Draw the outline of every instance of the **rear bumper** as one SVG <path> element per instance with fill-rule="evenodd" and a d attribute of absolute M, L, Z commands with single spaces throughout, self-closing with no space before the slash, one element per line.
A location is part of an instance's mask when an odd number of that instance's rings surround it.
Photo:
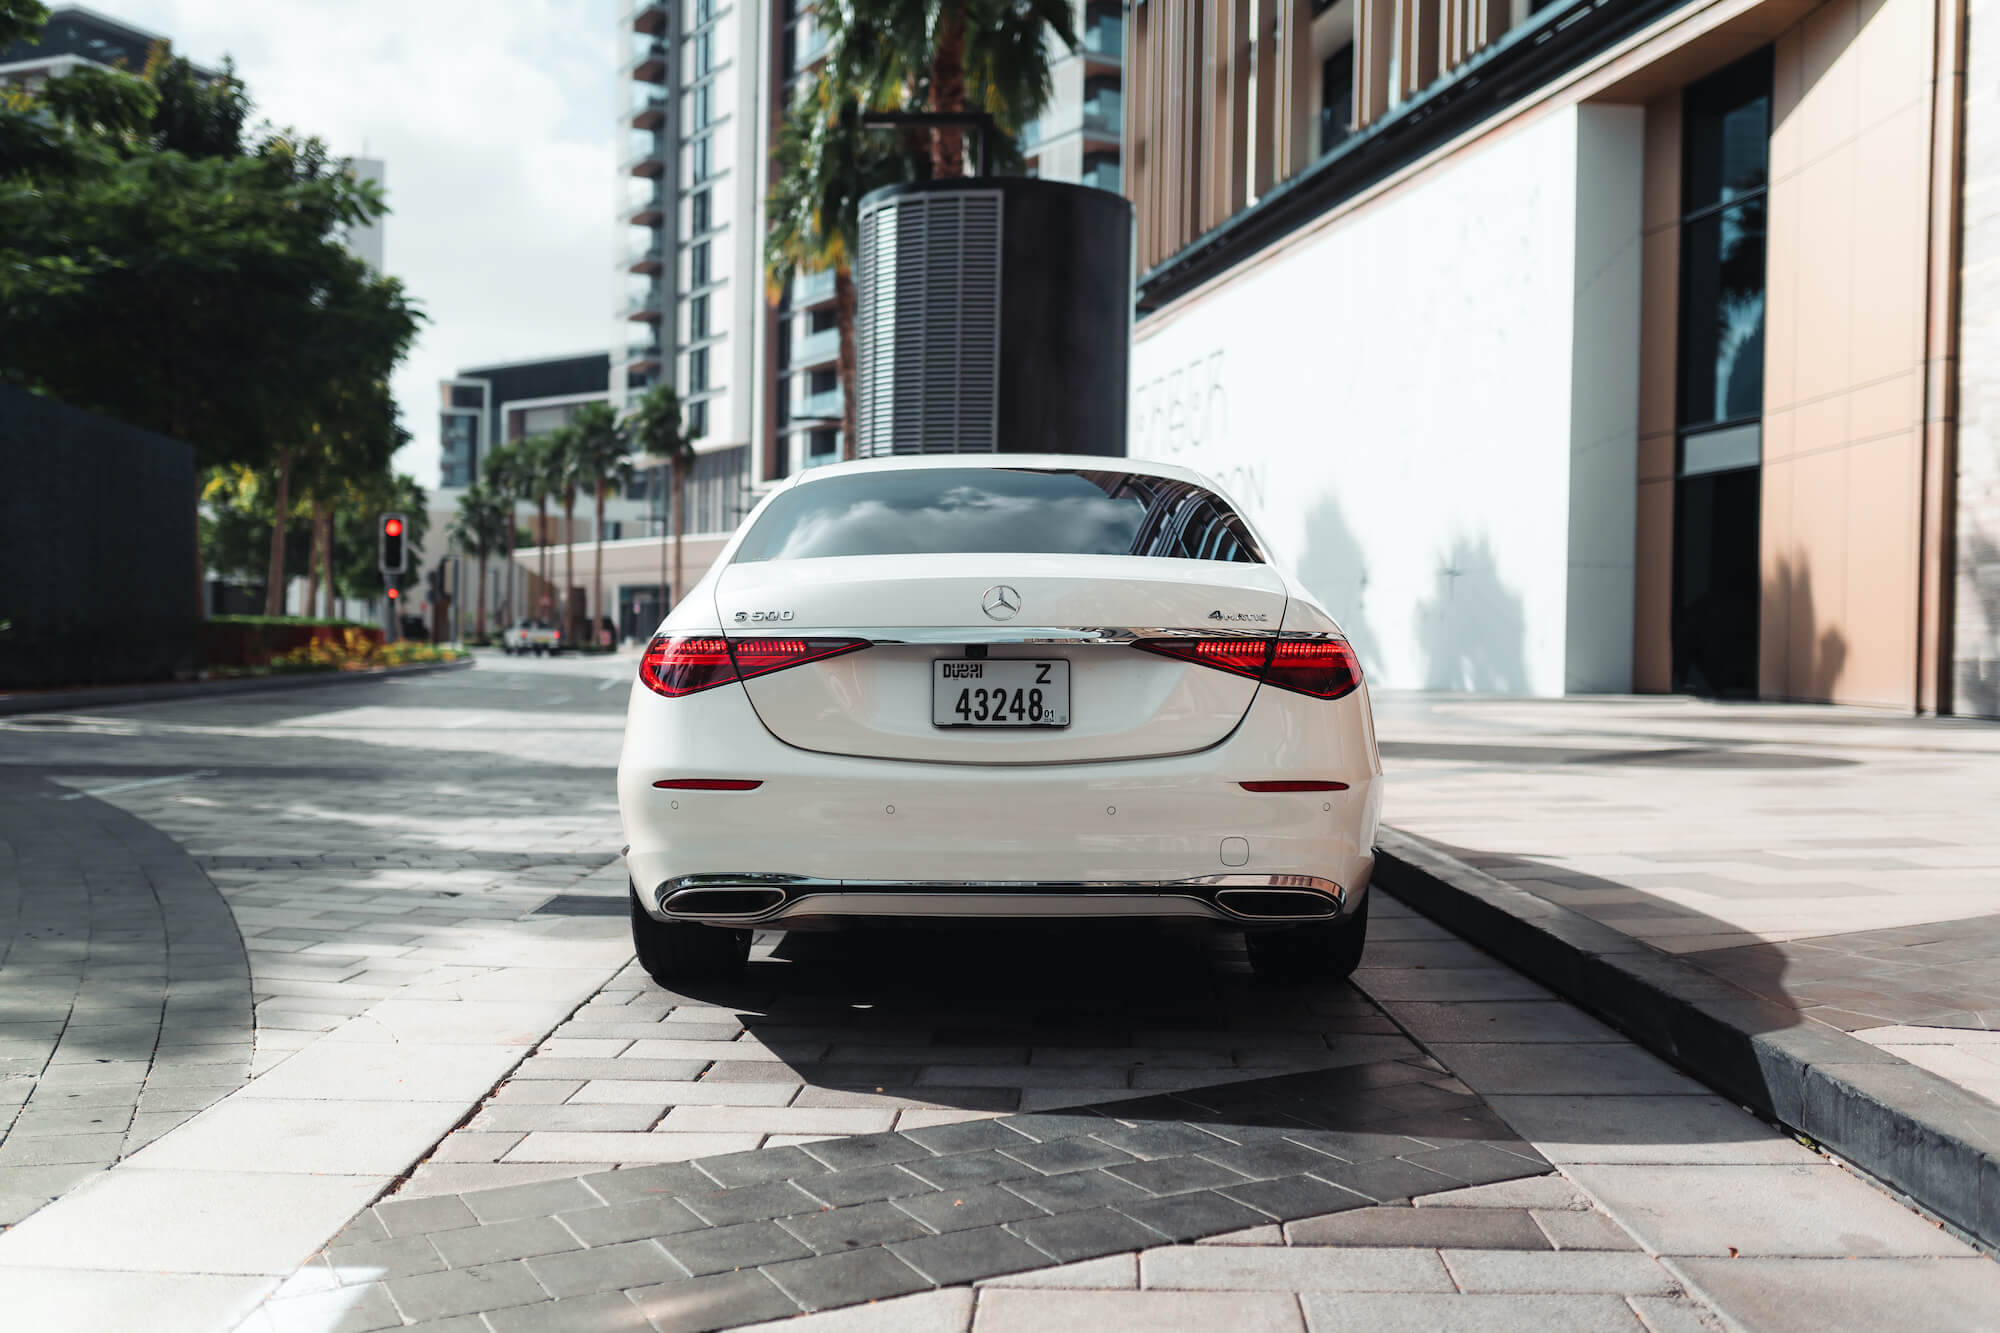
<path fill-rule="evenodd" d="M 627 865 L 643 908 L 659 919 L 797 926 L 840 918 L 1170 918 L 1234 925 L 1350 914 L 1358 907 L 1372 871 L 1381 779 L 1365 691 L 1328 703 L 1266 688 L 1230 737 L 1202 751 L 1166 757 L 1069 764 L 944 764 L 827 754 L 786 745 L 766 731 L 739 686 L 668 700 L 634 684 L 618 780 Z M 1243 889 L 1314 893 L 1333 910 L 1260 915 Z M 1337 781 L 1340 791 L 1247 792 L 1240 782 L 1290 778 Z M 654 782 L 690 778 L 742 779 L 761 784 L 747 791 L 661 790 Z M 693 890 L 757 890 L 732 912 L 674 897 Z"/>
<path fill-rule="evenodd" d="M 829 881 L 794 876 L 747 873 L 685 876 L 665 881 L 650 890 L 654 914 L 661 919 L 728 925 L 774 924 L 797 927 L 852 918 L 1003 919 L 1195 919 L 1245 927 L 1334 918 L 1345 914 L 1366 884 L 1351 893 L 1329 878 L 1274 874 L 1218 874 L 1178 881 L 1065 883 Z"/>

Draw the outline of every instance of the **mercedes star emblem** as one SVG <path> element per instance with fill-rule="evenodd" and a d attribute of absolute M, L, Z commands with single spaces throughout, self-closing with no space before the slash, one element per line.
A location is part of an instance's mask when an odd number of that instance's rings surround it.
<path fill-rule="evenodd" d="M 985 592 L 982 601 L 982 608 L 989 617 L 996 620 L 1007 620 L 1013 618 L 1020 609 L 1020 594 L 1012 587 L 1005 585 L 996 585 Z"/>

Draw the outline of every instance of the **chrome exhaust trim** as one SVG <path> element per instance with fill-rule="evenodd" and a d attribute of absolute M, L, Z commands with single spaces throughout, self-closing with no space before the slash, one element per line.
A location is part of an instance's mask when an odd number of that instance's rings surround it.
<path fill-rule="evenodd" d="M 741 926 L 796 918 L 909 917 L 1032 919 L 1122 918 L 1192 918 L 1251 924 L 1330 918 L 1342 913 L 1347 895 L 1339 885 L 1322 877 L 1286 874 L 1232 874 L 1157 881 L 896 881 L 850 880 L 745 872 L 682 876 L 662 882 L 653 892 L 659 915 L 672 919 Z"/>

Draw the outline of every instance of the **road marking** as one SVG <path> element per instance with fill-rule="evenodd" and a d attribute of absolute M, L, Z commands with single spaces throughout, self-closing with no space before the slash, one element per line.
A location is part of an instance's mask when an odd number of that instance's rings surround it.
<path fill-rule="evenodd" d="M 102 787 L 81 790 L 61 796 L 60 800 L 71 800 L 115 794 L 138 789 L 202 778 L 217 776 L 218 770 L 197 770 L 188 773 L 120 783 Z"/>
<path fill-rule="evenodd" d="M 606 690 L 622 682 L 623 676 L 607 678 L 596 687 L 599 693 Z"/>

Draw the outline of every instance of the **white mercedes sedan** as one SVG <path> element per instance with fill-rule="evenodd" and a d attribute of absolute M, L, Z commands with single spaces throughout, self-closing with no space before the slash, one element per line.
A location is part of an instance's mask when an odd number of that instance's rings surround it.
<path fill-rule="evenodd" d="M 731 974 L 745 963 L 753 928 L 823 928 L 865 921 L 1178 919 L 1243 932 L 1257 971 L 1291 978 L 1346 976 L 1362 954 L 1382 773 L 1361 668 L 1335 620 L 1267 557 L 1267 546 L 1219 489 L 1187 469 L 1123 459 L 998 454 L 886 459 L 830 466 L 795 477 L 763 500 L 649 643 L 631 694 L 618 778 L 637 959 L 661 983 Z"/>

